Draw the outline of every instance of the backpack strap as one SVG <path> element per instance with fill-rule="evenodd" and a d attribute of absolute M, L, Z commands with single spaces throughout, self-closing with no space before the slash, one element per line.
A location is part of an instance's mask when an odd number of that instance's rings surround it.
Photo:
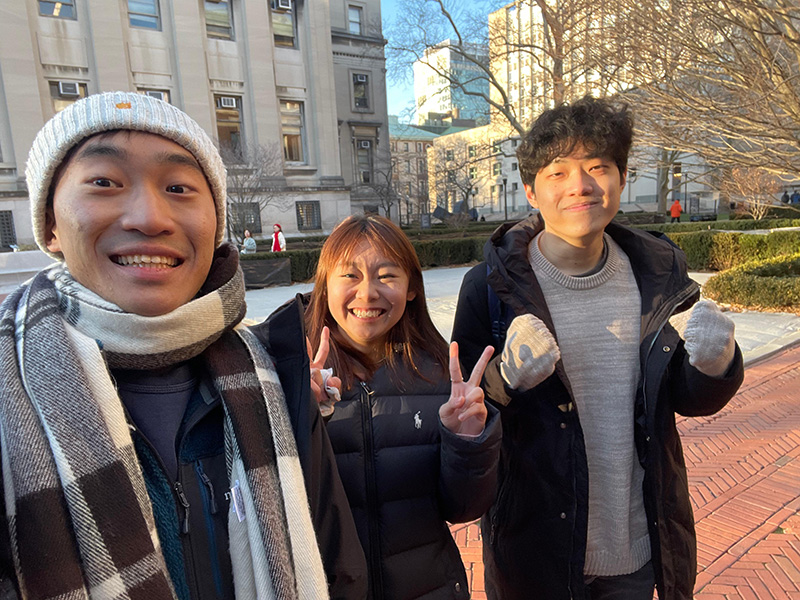
<path fill-rule="evenodd" d="M 492 336 L 494 340 L 496 350 L 504 346 L 506 332 L 508 324 L 508 306 L 502 303 L 494 290 L 487 280 L 487 294 L 488 308 L 491 325 Z M 489 264 L 486 265 L 487 273 L 487 279 L 491 269 Z"/>

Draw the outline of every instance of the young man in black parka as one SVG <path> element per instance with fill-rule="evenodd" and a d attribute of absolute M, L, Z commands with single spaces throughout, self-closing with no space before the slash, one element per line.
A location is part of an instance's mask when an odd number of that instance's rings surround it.
<path fill-rule="evenodd" d="M 696 540 L 685 466 L 674 415 L 703 416 L 719 411 L 736 392 L 743 378 L 742 355 L 734 340 L 734 325 L 712 302 L 699 300 L 699 286 L 688 277 L 684 253 L 665 238 L 612 223 L 625 185 L 633 127 L 629 108 L 588 97 L 544 112 L 523 139 L 517 153 L 526 195 L 538 214 L 496 230 L 485 246 L 485 261 L 470 270 L 462 284 L 453 332 L 468 370 L 487 344 L 494 343 L 498 351 L 483 376 L 487 398 L 501 409 L 504 435 L 496 502 L 482 520 L 486 590 L 491 600 L 607 600 L 651 600 L 655 586 L 661 600 L 692 599 L 696 568 Z"/>

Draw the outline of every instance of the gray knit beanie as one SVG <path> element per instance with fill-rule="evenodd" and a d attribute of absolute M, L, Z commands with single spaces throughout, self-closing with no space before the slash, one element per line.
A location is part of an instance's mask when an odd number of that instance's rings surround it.
<path fill-rule="evenodd" d="M 61 253 L 51 253 L 46 246 L 46 206 L 53 176 L 68 152 L 86 138 L 101 132 L 113 130 L 135 130 L 159 135 L 181 145 L 196 158 L 207 179 L 216 205 L 217 223 L 215 246 L 221 243 L 225 229 L 226 201 L 226 170 L 220 155 L 212 140 L 192 118 L 171 104 L 142 94 L 127 92 L 109 92 L 90 96 L 74 103 L 50 119 L 36 136 L 29 154 L 26 169 L 26 176 L 31 206 L 31 216 L 35 240 L 43 251 L 57 260 L 63 260 Z"/>

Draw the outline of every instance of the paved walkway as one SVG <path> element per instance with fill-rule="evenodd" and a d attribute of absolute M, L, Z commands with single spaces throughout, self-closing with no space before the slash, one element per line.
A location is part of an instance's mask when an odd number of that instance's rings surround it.
<path fill-rule="evenodd" d="M 715 415 L 703 418 L 679 418 L 678 427 L 682 436 L 698 536 L 698 573 L 695 600 L 800 600 L 800 344 L 746 368 L 745 382 L 739 392 L 724 409 Z M 467 569 L 475 600 L 485 600 L 480 533 L 476 523 L 452 527 Z"/>

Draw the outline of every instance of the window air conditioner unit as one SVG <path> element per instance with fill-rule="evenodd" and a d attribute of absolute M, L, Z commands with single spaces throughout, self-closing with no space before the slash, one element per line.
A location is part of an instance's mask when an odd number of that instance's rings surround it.
<path fill-rule="evenodd" d="M 363 140 L 359 141 L 359 147 L 362 148 L 369 149 L 371 146 L 371 141 L 367 140 Z"/>
<path fill-rule="evenodd" d="M 275 8 L 279 10 L 285 10 L 287 11 L 292 10 L 292 0 L 275 0 Z"/>
<path fill-rule="evenodd" d="M 355 81 L 358 83 L 366 83 L 368 78 L 367 79 L 367 75 L 363 74 L 356 74 L 355 77 Z"/>
<path fill-rule="evenodd" d="M 236 97 L 221 96 L 220 99 L 220 106 L 223 108 L 236 108 L 237 106 Z"/>
<path fill-rule="evenodd" d="M 162 91 L 149 90 L 145 92 L 145 96 L 146 95 L 153 98 L 164 101 L 165 99 L 165 93 Z"/>
<path fill-rule="evenodd" d="M 60 81 L 58 84 L 59 95 L 64 96 L 72 96 L 76 97 L 80 95 L 80 91 L 78 83 L 74 82 L 66 82 Z"/>

